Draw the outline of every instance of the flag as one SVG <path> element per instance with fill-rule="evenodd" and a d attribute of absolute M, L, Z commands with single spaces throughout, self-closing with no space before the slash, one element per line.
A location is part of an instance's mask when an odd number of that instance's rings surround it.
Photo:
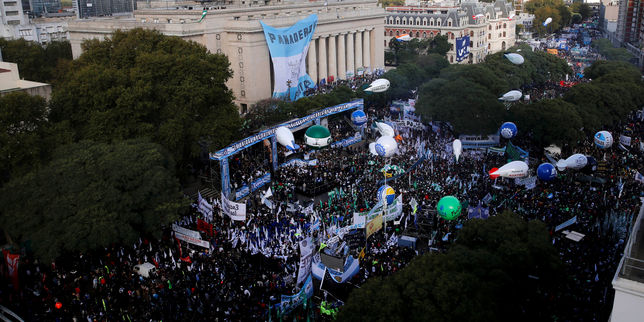
<path fill-rule="evenodd" d="M 204 8 L 202 12 L 202 15 L 198 22 L 201 22 L 205 17 L 207 13 L 207 9 Z"/>
<path fill-rule="evenodd" d="M 644 177 L 638 170 L 635 175 L 635 180 L 641 183 L 644 183 Z"/>
<path fill-rule="evenodd" d="M 369 222 L 366 226 L 366 239 L 367 239 L 373 234 L 382 229 L 383 222 L 383 218 L 381 213 L 379 215 L 370 221 Z"/>
<path fill-rule="evenodd" d="M 417 208 L 418 204 L 416 200 L 414 199 L 416 198 L 412 198 L 411 202 L 410 200 L 410 205 L 412 208 L 412 212 L 414 215 L 417 211 Z"/>
<path fill-rule="evenodd" d="M 7 266 L 7 274 L 11 277 L 14 290 L 19 291 L 19 277 L 18 270 L 20 254 L 12 254 L 7 250 L 3 250 L 4 255 Z"/>
<path fill-rule="evenodd" d="M 366 246 L 365 248 L 364 246 L 359 254 L 358 259 L 360 260 L 364 259 L 365 255 Z"/>

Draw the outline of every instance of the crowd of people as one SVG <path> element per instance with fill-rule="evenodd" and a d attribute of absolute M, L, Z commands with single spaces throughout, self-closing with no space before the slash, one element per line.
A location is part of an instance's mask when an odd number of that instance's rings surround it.
<path fill-rule="evenodd" d="M 209 247 L 191 245 L 174 238 L 171 226 L 165 230 L 161 239 L 143 236 L 133 245 L 114 244 L 96 251 L 66 255 L 51 263 L 44 263 L 25 255 L 20 259 L 18 292 L 7 280 L 1 287 L 0 302 L 29 321 L 151 321 L 174 320 L 205 321 L 216 320 L 268 320 L 280 316 L 280 296 L 295 294 L 300 256 L 299 241 L 310 235 L 317 241 L 315 250 L 339 229 L 353 224 L 353 213 L 367 211 L 378 203 L 377 191 L 385 177 L 381 170 L 385 165 L 396 165 L 407 172 L 387 182 L 404 200 L 403 210 L 397 225 L 392 222 L 366 241 L 366 246 L 349 250 L 355 258 L 360 258 L 360 271 L 345 285 L 326 280 L 324 289 L 317 287 L 307 310 L 295 311 L 296 319 L 307 313 L 321 318 L 320 303 L 342 303 L 353 288 L 376 276 L 387 276 L 403 268 L 415 257 L 427 252 L 447 250 L 468 218 L 465 212 L 454 222 L 431 217 L 433 234 L 414 249 L 397 245 L 396 240 L 415 224 L 410 200 L 418 202 L 418 216 L 435 216 L 430 211 L 443 196 L 451 195 L 460 199 L 464 209 L 480 203 L 489 208 L 491 217 L 508 209 L 530 220 L 541 220 L 546 224 L 570 278 L 552 298 L 561 313 L 554 320 L 579 321 L 606 320 L 612 306 L 611 281 L 632 225 L 641 205 L 642 183 L 633 178 L 644 162 L 644 153 L 639 147 L 644 120 L 634 114 L 621 127 L 609 129 L 616 138 L 627 129 L 633 137 L 631 146 L 599 150 L 590 137 L 573 150 L 563 150 L 560 158 L 576 153 L 583 153 L 602 161 L 607 167 L 594 175 L 605 179 L 605 183 L 582 183 L 577 172 L 566 170 L 551 182 L 539 182 L 531 188 L 507 179 L 490 180 L 487 170 L 507 163 L 507 156 L 478 150 L 465 150 L 458 163 L 451 152 L 451 143 L 455 138 L 446 124 L 434 124 L 420 128 L 393 122 L 400 137 L 398 154 L 386 159 L 372 155 L 365 144 L 376 139 L 379 132 L 370 124 L 375 120 L 395 121 L 387 109 L 365 108 L 370 121 L 365 128 L 363 141 L 351 147 L 310 150 L 303 145 L 302 157 L 318 160 L 315 166 L 297 165 L 280 168 L 271 175 L 270 194 L 263 188 L 242 200 L 247 206 L 245 221 L 235 221 L 223 214 L 219 200 L 210 200 L 214 209 L 211 215 L 200 213 L 196 200 L 191 212 L 174 224 L 187 229 L 199 231 Z M 262 158 L 241 153 L 230 160 L 234 183 L 247 184 L 270 169 L 267 154 Z M 585 235 L 580 241 L 572 241 L 554 228 L 575 216 L 578 221 L 570 228 Z M 530 151 L 532 177 L 538 164 L 549 161 L 539 148 L 522 141 L 524 150 Z M 348 137 L 360 130 L 340 120 L 330 128 L 335 139 Z M 308 198 L 301 195 L 317 183 L 328 187 L 324 195 Z M 148 275 L 136 270 L 134 266 L 152 262 L 155 268 Z M 538 87 L 534 92 L 549 91 L 550 87 Z"/>

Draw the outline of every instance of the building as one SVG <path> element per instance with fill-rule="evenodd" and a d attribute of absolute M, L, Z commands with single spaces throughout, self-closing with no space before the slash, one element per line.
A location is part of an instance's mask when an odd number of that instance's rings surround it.
<path fill-rule="evenodd" d="M 10 92 L 21 91 L 25 92 L 31 95 L 38 95 L 43 97 L 47 100 L 49 100 L 51 93 L 51 85 L 44 83 L 29 81 L 20 79 L 17 63 L 0 62 L 0 95 L 5 95 Z"/>
<path fill-rule="evenodd" d="M 198 22 L 202 15 L 202 8 L 189 6 L 167 9 L 154 7 L 137 9 L 132 17 L 121 17 L 86 19 L 78 20 L 69 23 L 70 40 L 74 57 L 81 55 L 81 43 L 87 39 L 108 37 L 116 29 L 148 28 L 157 30 L 164 34 L 176 36 L 203 44 L 210 52 L 227 54 L 234 75 L 226 84 L 233 92 L 241 112 L 245 113 L 250 105 L 262 99 L 271 97 L 274 87 L 273 67 L 260 20 L 273 27 L 287 27 L 312 14 L 318 14 L 318 22 L 307 55 L 307 72 L 315 82 L 346 78 L 384 68 L 384 11 L 375 1 L 365 0 L 334 2 L 300 0 L 295 2 L 264 5 L 247 4 L 240 6 L 211 6 L 202 22 Z"/>
<path fill-rule="evenodd" d="M 111 16 L 126 13 L 131 13 L 137 8 L 137 4 L 135 0 L 73 0 L 73 6 L 78 18 L 100 17 L 105 16 Z"/>
<path fill-rule="evenodd" d="M 3 0 L 0 3 L 0 12 L 2 23 L 2 33 L 0 36 L 11 35 L 14 31 L 14 26 L 26 24 L 27 20 L 23 12 L 22 2 L 17 0 L 11 0 L 7 1 Z"/>
<path fill-rule="evenodd" d="M 599 7 L 599 28 L 609 40 L 615 44 L 619 44 L 617 37 L 617 25 L 619 13 L 619 0 L 602 0 L 602 1 Z"/>
<path fill-rule="evenodd" d="M 29 7 L 25 8 L 23 3 L 23 9 L 30 12 L 30 16 L 35 17 L 39 17 L 45 15 L 49 13 L 55 13 L 62 10 L 62 5 L 60 0 L 29 0 Z"/>
<path fill-rule="evenodd" d="M 640 0 L 621 0 L 619 4 L 619 8 L 617 26 L 617 39 L 622 45 L 626 46 L 626 43 L 637 43 L 639 42 L 642 19 L 642 5 Z"/>
<path fill-rule="evenodd" d="M 460 4 L 448 1 L 440 2 L 432 2 L 416 7 L 390 7 L 386 8 L 387 13 L 385 25 L 385 35 L 387 39 L 404 34 L 408 34 L 413 38 L 425 39 L 432 38 L 437 35 L 447 35 L 452 48 L 447 54 L 447 58 L 450 63 L 475 63 L 482 62 L 487 54 L 504 50 L 514 45 L 516 41 L 515 31 L 514 10 L 511 4 L 501 0 L 491 3 L 484 3 L 473 0 L 463 0 Z M 469 58 L 465 60 L 458 62 L 456 58 L 456 39 L 465 36 L 470 36 Z"/>
<path fill-rule="evenodd" d="M 621 260 L 612 282 L 615 292 L 613 308 L 609 321 L 632 322 L 641 321 L 644 314 L 644 228 L 643 224 L 644 218 L 644 206 L 642 206 L 632 230 L 625 248 L 624 254 Z"/>

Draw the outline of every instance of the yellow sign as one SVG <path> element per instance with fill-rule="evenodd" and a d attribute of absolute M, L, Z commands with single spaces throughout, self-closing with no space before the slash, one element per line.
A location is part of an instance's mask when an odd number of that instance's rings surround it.
<path fill-rule="evenodd" d="M 549 54 L 558 55 L 558 50 L 556 49 L 547 49 L 547 51 Z"/>
<path fill-rule="evenodd" d="M 373 234 L 382 229 L 383 223 L 383 219 L 382 214 L 380 214 L 372 220 L 366 225 L 366 237 L 367 239 Z"/>

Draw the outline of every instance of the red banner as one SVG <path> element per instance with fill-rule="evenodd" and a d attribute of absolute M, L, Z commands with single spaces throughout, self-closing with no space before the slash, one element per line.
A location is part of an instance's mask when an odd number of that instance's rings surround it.
<path fill-rule="evenodd" d="M 206 233 L 208 236 L 212 237 L 213 235 L 213 226 L 205 221 L 201 219 L 198 219 L 197 224 L 197 229 L 202 232 Z"/>
<path fill-rule="evenodd" d="M 3 251 L 7 265 L 8 270 L 8 275 L 11 277 L 14 288 L 17 292 L 19 289 L 19 280 L 18 271 L 19 259 L 20 255 L 18 254 L 12 254 L 8 252 L 10 251 L 4 250 Z"/>

